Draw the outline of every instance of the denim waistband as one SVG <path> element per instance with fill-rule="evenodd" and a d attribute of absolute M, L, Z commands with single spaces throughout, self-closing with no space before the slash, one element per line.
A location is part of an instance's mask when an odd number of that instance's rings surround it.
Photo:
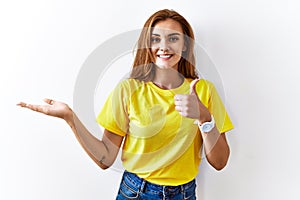
<path fill-rule="evenodd" d="M 168 186 L 155 184 L 147 181 L 139 177 L 135 174 L 127 171 L 125 171 L 123 175 L 125 178 L 125 176 L 130 180 L 131 184 L 135 185 L 136 187 L 140 188 L 140 192 L 146 191 L 144 190 L 150 191 L 153 193 L 158 193 L 156 194 L 162 193 L 166 195 L 169 193 L 172 193 L 181 192 L 195 185 L 195 179 L 185 184 L 180 185 L 176 186 Z"/>

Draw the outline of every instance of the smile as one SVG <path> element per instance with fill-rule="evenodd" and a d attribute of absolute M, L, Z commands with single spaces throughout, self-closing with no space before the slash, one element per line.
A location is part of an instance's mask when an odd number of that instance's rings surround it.
<path fill-rule="evenodd" d="M 168 59 L 172 57 L 174 55 L 170 54 L 160 54 L 162 55 L 157 55 L 157 57 L 164 59 Z"/>

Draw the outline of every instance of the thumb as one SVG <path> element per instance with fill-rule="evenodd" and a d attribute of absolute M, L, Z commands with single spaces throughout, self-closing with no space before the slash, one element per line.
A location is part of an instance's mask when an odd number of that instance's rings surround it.
<path fill-rule="evenodd" d="M 44 102 L 46 102 L 48 104 L 53 105 L 55 101 L 51 99 L 47 98 L 44 98 Z"/>
<path fill-rule="evenodd" d="M 196 86 L 196 85 L 199 80 L 200 79 L 194 79 L 190 84 L 190 94 L 196 94 L 196 88 L 195 90 Z"/>

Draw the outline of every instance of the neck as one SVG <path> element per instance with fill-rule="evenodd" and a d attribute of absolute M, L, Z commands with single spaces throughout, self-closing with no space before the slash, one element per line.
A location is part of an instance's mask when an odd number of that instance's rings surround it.
<path fill-rule="evenodd" d="M 161 69 L 157 67 L 156 69 L 155 76 L 152 82 L 159 87 L 163 89 L 173 89 L 178 87 L 183 83 L 184 79 L 184 78 L 177 70 L 171 69 Z"/>

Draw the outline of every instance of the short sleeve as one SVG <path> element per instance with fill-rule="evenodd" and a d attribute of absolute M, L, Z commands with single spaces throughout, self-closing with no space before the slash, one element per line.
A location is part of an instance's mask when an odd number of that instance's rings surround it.
<path fill-rule="evenodd" d="M 128 130 L 129 123 L 128 110 L 129 97 L 128 93 L 129 91 L 124 82 L 120 82 L 114 89 L 110 94 L 107 99 L 101 111 L 97 117 L 96 119 L 99 124 L 104 128 L 112 132 L 121 136 L 125 136 L 127 134 Z"/>
<path fill-rule="evenodd" d="M 221 134 L 228 131 L 234 128 L 233 124 L 219 95 L 214 85 L 210 82 L 206 80 L 200 80 L 197 84 L 196 88 L 199 98 L 204 105 L 208 108 L 210 112 L 213 116 L 215 120 L 216 126 Z"/>

